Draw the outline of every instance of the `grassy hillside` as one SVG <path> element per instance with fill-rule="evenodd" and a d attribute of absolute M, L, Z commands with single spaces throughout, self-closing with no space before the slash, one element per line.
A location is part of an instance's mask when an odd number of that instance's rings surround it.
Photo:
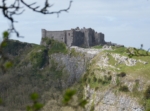
<path fill-rule="evenodd" d="M 102 107 L 111 109 L 112 105 L 115 108 L 122 107 L 119 102 L 121 97 L 125 97 L 135 103 L 138 108 L 142 106 L 145 109 L 139 111 L 149 110 L 150 93 L 150 88 L 148 87 L 150 84 L 150 56 L 134 56 L 130 58 L 126 47 L 111 47 L 112 50 L 104 49 L 100 46 L 92 47 L 95 49 L 100 49 L 99 53 L 90 60 L 86 60 L 88 55 L 85 50 L 84 53 L 82 53 L 74 49 L 70 49 L 65 46 L 65 44 L 49 39 L 45 39 L 45 46 L 36 45 L 34 44 L 22 43 L 18 41 L 9 41 L 8 45 L 5 49 L 5 53 L 13 60 L 13 68 L 8 69 L 6 73 L 0 71 L 0 96 L 3 100 L 3 104 L 0 108 L 0 111 L 25 111 L 27 105 L 30 105 L 32 101 L 29 99 L 29 95 L 34 92 L 36 92 L 41 96 L 40 101 L 45 105 L 42 111 L 79 111 L 83 111 L 83 108 L 79 107 L 78 108 L 74 107 L 63 106 L 62 102 L 64 91 L 69 88 L 73 89 L 77 91 L 71 102 L 72 106 L 77 105 L 83 99 L 87 99 L 88 103 L 85 108 L 85 111 L 99 111 Z M 62 56 L 72 58 L 74 61 L 69 64 L 71 66 L 73 63 L 77 67 L 79 61 L 75 62 L 78 57 L 82 58 L 81 61 L 88 61 L 86 69 L 80 80 L 76 81 L 76 78 L 71 84 L 67 82 L 70 75 L 66 70 L 64 65 L 59 61 L 52 58 L 52 55 L 59 58 L 61 54 Z M 116 101 L 110 106 L 103 107 L 108 103 L 103 103 L 108 96 L 112 98 L 114 94 Z M 139 54 L 146 53 L 144 50 L 140 50 Z M 133 111 L 131 110 L 124 106 L 124 110 Z M 63 62 L 63 59 L 66 63 L 65 59 L 61 58 Z M 114 109 L 115 111 L 120 110 L 118 109 Z M 128 108 L 133 107 L 129 105 Z M 75 69 L 72 70 L 76 71 Z"/>
<path fill-rule="evenodd" d="M 149 52 L 147 56 L 147 52 L 143 50 L 139 50 L 139 55 L 134 55 L 131 59 L 128 55 L 130 54 L 127 51 L 128 49 L 124 47 L 112 47 L 112 50 L 105 50 L 97 55 L 96 57 L 92 59 L 91 63 L 87 71 L 83 77 L 84 84 L 89 86 L 97 92 L 98 91 L 104 92 L 106 90 L 110 89 L 109 91 L 114 93 L 118 96 L 125 95 L 134 99 L 141 105 L 143 106 L 144 110 L 144 111 L 148 111 L 150 110 L 149 103 L 150 97 L 149 99 L 150 83 L 150 54 Z M 95 46 L 97 47 L 94 48 L 98 49 L 102 49 L 102 47 Z M 129 64 L 132 60 L 133 64 Z M 129 49 L 133 49 L 135 48 L 131 48 Z"/>

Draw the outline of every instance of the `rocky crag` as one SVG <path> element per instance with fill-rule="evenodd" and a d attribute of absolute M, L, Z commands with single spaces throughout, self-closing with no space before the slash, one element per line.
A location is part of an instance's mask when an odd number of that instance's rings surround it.
<path fill-rule="evenodd" d="M 12 59 L 14 64 L 12 68 L 8 70 L 5 74 L 1 71 L 0 74 L 0 96 L 4 101 L 4 105 L 0 106 L 0 111 L 25 111 L 26 106 L 31 103 L 28 97 L 32 92 L 38 92 L 41 96 L 40 100 L 44 105 L 42 111 L 76 111 L 75 107 L 59 105 L 63 103 L 62 102 L 63 93 L 65 89 L 71 88 L 77 90 L 77 95 L 73 98 L 75 101 L 77 97 L 87 99 L 88 103 L 86 104 L 85 109 L 79 108 L 78 111 L 144 111 L 149 111 L 150 98 L 148 90 L 150 82 L 150 60 L 149 56 L 141 56 L 137 57 L 129 58 L 125 47 L 101 46 L 96 46 L 89 48 L 84 49 L 76 46 L 66 47 L 64 43 L 56 41 L 52 39 L 45 39 L 46 46 L 42 46 L 34 44 L 22 43 L 18 41 L 10 41 L 4 52 Z M 140 53 L 146 53 L 142 49 Z"/>

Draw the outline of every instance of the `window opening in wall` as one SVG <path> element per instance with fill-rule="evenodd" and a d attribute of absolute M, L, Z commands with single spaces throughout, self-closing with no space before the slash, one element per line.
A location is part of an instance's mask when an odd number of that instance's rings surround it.
<path fill-rule="evenodd" d="M 70 33 L 68 33 L 68 36 L 70 36 Z"/>

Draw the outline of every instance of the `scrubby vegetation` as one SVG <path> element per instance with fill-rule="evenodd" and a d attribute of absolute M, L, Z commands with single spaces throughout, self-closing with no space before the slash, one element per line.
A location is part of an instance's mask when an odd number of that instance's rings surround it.
<path fill-rule="evenodd" d="M 66 54 L 68 51 L 66 46 L 65 43 L 61 42 L 51 39 L 47 38 L 43 38 L 43 42 L 46 42 L 44 43 L 46 47 L 47 46 L 49 50 L 49 52 L 48 50 L 49 54 L 58 53 L 62 53 Z"/>
<path fill-rule="evenodd" d="M 144 93 L 144 97 L 145 101 L 144 104 L 145 102 L 144 107 L 145 105 L 145 111 L 150 111 L 150 86 L 148 86 Z"/>
<path fill-rule="evenodd" d="M 89 84 L 91 88 L 96 88 L 97 90 L 99 86 L 102 85 L 106 85 L 110 84 L 111 80 L 112 80 L 112 76 L 110 74 L 102 76 L 99 76 L 98 78 L 97 74 L 92 71 L 93 69 L 90 70 L 86 72 L 86 75 L 85 73 L 82 79 L 83 83 L 84 84 Z M 96 70 L 100 71 L 100 72 L 102 71 L 98 69 L 94 69 L 96 73 Z M 90 69 L 92 66 L 89 67 L 89 68 Z"/>
<path fill-rule="evenodd" d="M 145 111 L 150 111 L 150 100 L 146 100 Z"/>
<path fill-rule="evenodd" d="M 150 100 L 150 87 L 149 85 L 144 93 L 144 98 L 148 100 L 149 98 Z"/>
<path fill-rule="evenodd" d="M 93 48 L 100 49 L 104 46 L 101 45 L 96 45 L 98 46 L 93 46 Z"/>
<path fill-rule="evenodd" d="M 150 87 L 148 86 L 144 92 L 142 91 L 141 84 L 147 84 L 146 81 L 148 81 L 150 77 L 149 74 L 150 70 L 150 66 L 149 64 L 150 60 L 148 56 L 140 56 L 142 57 L 134 56 L 131 58 L 135 59 L 139 59 L 148 62 L 148 64 L 137 63 L 135 66 L 127 66 L 124 64 L 116 64 L 116 60 L 114 58 L 111 54 L 114 53 L 120 54 L 128 57 L 127 55 L 126 48 L 122 47 L 118 48 L 112 46 L 113 50 L 105 51 L 101 52 L 90 61 L 88 62 L 87 69 L 81 80 L 74 84 L 68 84 L 68 79 L 69 75 L 64 66 L 53 58 L 56 54 L 62 54 L 66 55 L 71 58 L 75 58 L 79 56 L 83 58 L 84 56 L 74 49 L 68 50 L 64 43 L 57 42 L 51 39 L 47 39 L 43 38 L 46 44 L 45 46 L 41 46 L 33 44 L 21 43 L 17 41 L 10 41 L 10 44 L 6 48 L 6 52 L 13 60 L 13 67 L 4 74 L 1 70 L 0 73 L 0 85 L 1 83 L 0 90 L 1 88 L 0 96 L 2 99 L 3 111 L 8 111 L 12 109 L 11 111 L 16 110 L 21 110 L 25 109 L 27 105 L 29 105 L 28 110 L 31 110 L 35 104 L 30 104 L 35 101 L 30 101 L 28 96 L 33 92 L 37 92 L 42 97 L 38 100 L 42 103 L 38 105 L 39 109 L 44 103 L 43 111 L 47 111 L 49 107 L 53 110 L 59 110 L 63 107 L 67 106 L 72 108 L 74 110 L 82 111 L 85 109 L 85 105 L 88 104 L 88 99 L 92 99 L 89 97 L 85 98 L 85 92 L 84 88 L 91 86 L 88 88 L 92 89 L 93 93 L 100 91 L 102 92 L 107 90 L 111 91 L 117 95 L 121 94 L 136 98 L 140 101 L 147 111 L 149 111 L 150 107 L 149 108 L 150 100 L 149 94 L 150 92 Z M 96 103 L 92 102 L 89 108 L 94 111 L 94 104 Z M 65 91 L 64 90 L 69 87 L 74 89 L 69 89 Z M 132 87 L 132 88 L 128 84 L 129 81 Z M 105 64 L 102 67 L 100 63 Z M 140 78 L 144 81 L 141 83 Z M 91 97 L 95 98 L 96 94 Z M 100 49 L 100 46 L 95 47 Z M 103 60 L 100 58 L 104 58 Z"/>
<path fill-rule="evenodd" d="M 124 92 L 128 92 L 129 90 L 127 86 L 125 85 L 121 85 L 119 88 L 120 91 Z"/>
<path fill-rule="evenodd" d="M 28 47 L 32 47 L 32 45 L 31 44 L 23 43 L 19 44 L 21 43 L 18 41 L 13 40 L 9 40 L 8 39 L 7 44 L 4 49 L 3 48 L 4 53 L 8 53 L 14 56 L 18 55 L 24 51 L 22 50 Z"/>
<path fill-rule="evenodd" d="M 127 49 L 126 47 L 119 47 L 111 46 L 112 48 L 112 50 L 107 50 L 103 52 L 115 53 L 123 55 L 127 55 L 127 51 L 126 53 Z"/>
<path fill-rule="evenodd" d="M 122 72 L 116 75 L 119 77 L 125 77 L 126 75 L 126 73 L 124 72 Z"/>
<path fill-rule="evenodd" d="M 48 54 L 48 50 L 45 48 L 40 48 L 39 46 L 38 50 L 35 50 L 31 52 L 30 57 L 31 58 L 29 58 L 31 62 L 33 65 L 33 67 L 38 68 L 42 68 L 46 62 L 46 61 Z"/>
<path fill-rule="evenodd" d="M 35 45 L 33 44 L 21 43 L 17 41 L 9 41 L 10 44 L 6 47 L 5 53 L 9 55 L 13 60 L 13 67 L 4 74 L 2 73 L 4 72 L 0 71 L 0 90 L 1 88 L 0 94 L 0 98 L 2 98 L 3 102 L 3 111 L 9 111 L 11 108 L 11 111 L 22 110 L 26 109 L 26 106 L 33 102 L 29 100 L 29 96 L 31 93 L 36 92 L 42 97 L 39 101 L 43 104 L 47 102 L 50 99 L 52 99 L 60 96 L 62 91 L 63 87 L 67 87 L 67 83 L 66 86 L 62 86 L 67 79 L 67 72 L 64 71 L 62 66 L 58 68 L 57 63 L 53 60 L 48 61 L 49 55 L 49 54 L 56 53 L 63 48 L 62 52 L 63 54 L 66 50 L 67 51 L 66 47 L 58 47 L 58 49 L 56 49 L 55 45 L 52 45 L 52 48 L 48 49 L 46 47 L 42 46 Z M 31 107 L 28 107 L 28 111 L 30 109 L 31 111 Z M 54 97 L 53 93 L 57 94 Z M 52 53 L 48 53 L 49 50 Z"/>
<path fill-rule="evenodd" d="M 70 56 L 78 57 L 77 56 L 81 53 L 77 52 L 76 51 L 73 47 L 70 52 Z"/>

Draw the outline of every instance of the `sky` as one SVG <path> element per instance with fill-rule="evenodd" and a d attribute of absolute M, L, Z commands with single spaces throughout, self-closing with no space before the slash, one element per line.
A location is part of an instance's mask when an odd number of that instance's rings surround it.
<path fill-rule="evenodd" d="M 59 16 L 58 18 L 56 14 L 50 15 L 43 15 L 32 11 L 27 9 L 26 10 L 23 14 L 19 16 L 15 16 L 15 20 L 19 22 L 15 24 L 16 29 L 19 31 L 20 35 L 24 36 L 24 38 L 18 38 L 14 35 L 11 35 L 11 39 L 16 39 L 25 42 L 40 44 L 41 38 L 41 29 L 45 29 L 50 31 L 57 30 L 68 30 L 72 28 L 80 27 L 81 28 L 85 27 L 87 28 L 91 28 L 98 32 L 101 32 L 105 34 L 105 41 L 124 45 L 127 47 L 134 47 L 139 48 L 142 43 L 144 45 L 144 49 L 146 49 L 150 48 L 150 0 L 73 0 L 73 2 L 71 8 L 68 12 L 69 13 L 63 12 L 62 12 Z M 49 0 L 52 5 L 53 3 L 53 7 L 49 9 L 51 10 L 49 11 L 55 11 L 61 9 L 67 8 L 69 4 L 69 0 Z M 10 24 L 10 23 L 7 19 L 3 17 L 2 13 L 0 11 L 0 33 L 9 28 Z M 35 1 L 37 1 L 37 5 L 41 5 L 44 4 L 44 0 L 26 0 L 27 3 L 31 3 Z"/>

